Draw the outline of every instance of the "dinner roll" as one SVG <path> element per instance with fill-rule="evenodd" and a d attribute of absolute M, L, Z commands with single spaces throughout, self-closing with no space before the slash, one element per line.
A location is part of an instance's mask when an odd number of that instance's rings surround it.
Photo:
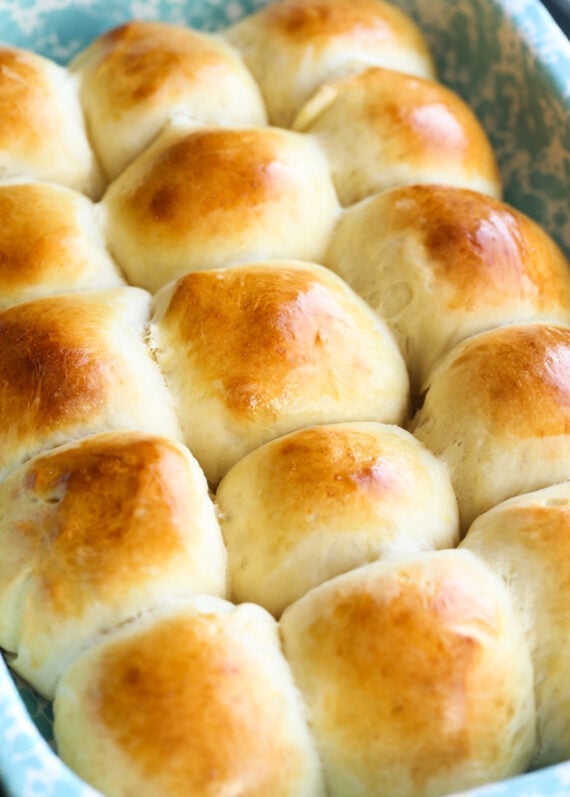
<path fill-rule="evenodd" d="M 408 73 L 434 77 L 434 65 L 424 38 L 412 20 L 392 4 L 378 0 L 280 0 L 243 19 L 226 31 L 227 38 L 242 52 L 246 62 L 263 91 L 271 122 L 285 127 L 290 126 L 298 110 L 320 85 L 329 79 L 364 69 L 373 64 Z"/>
<path fill-rule="evenodd" d="M 95 148 L 108 177 L 114 179 L 136 155 L 149 144 L 170 117 L 183 113 L 195 125 L 262 125 L 267 121 L 259 89 L 237 52 L 223 38 L 176 25 L 149 21 L 133 20 L 98 37 L 72 61 L 70 68 L 80 77 L 80 95 Z"/>
<path fill-rule="evenodd" d="M 115 432 L 96 435 L 51 451 L 27 462 L 0 484 L 0 550 L 0 645 L 15 655 L 11 666 L 41 693 L 51 699 L 61 673 L 82 648 L 98 636 L 163 598 L 203 592 L 225 596 L 225 550 L 204 475 L 185 447 L 170 440 L 138 432 Z"/>
<path fill-rule="evenodd" d="M 413 183 L 441 183 L 466 187 L 499 197 L 501 191 L 500 178 L 492 148 L 486 134 L 469 106 L 456 94 L 439 83 L 375 67 L 324 85 L 301 110 L 294 123 L 294 130 L 317 135 L 331 163 L 333 181 L 342 205 L 349 205 L 365 197 L 394 186 Z"/>
<path fill-rule="evenodd" d="M 102 185 L 99 167 L 88 142 L 75 83 L 68 71 L 48 59 L 28 51 L 0 44 L 0 178 L 17 176 L 34 177 L 62 184 L 97 198 L 101 191 Z"/>
<path fill-rule="evenodd" d="M 400 346 L 415 386 L 422 384 L 438 359 L 456 343 L 478 332 L 510 322 L 540 320 L 570 323 L 570 269 L 564 255 L 542 228 L 517 210 L 488 196 L 470 190 L 440 185 L 412 185 L 393 189 L 365 200 L 346 210 L 335 230 L 324 262 L 349 283 L 390 326 Z"/>
<path fill-rule="evenodd" d="M 270 261 L 231 268 L 194 272 L 165 287 L 156 295 L 149 341 L 174 399 L 187 445 L 199 461 L 211 483 L 216 484 L 241 457 L 271 439 L 307 425 L 350 420 L 373 420 L 390 423 L 402 423 L 408 408 L 408 375 L 397 347 L 388 329 L 342 280 L 320 265 L 291 261 Z"/>
<path fill-rule="evenodd" d="M 533 658 L 537 709 L 539 752 L 534 764 L 539 767 L 570 759 L 570 692 L 568 676 L 570 665 L 570 481 L 505 501 L 477 518 L 461 545 L 481 556 L 506 582 L 522 620 Z"/>
<path fill-rule="evenodd" d="M 318 145 L 309 137 L 273 128 L 190 131 L 174 124 L 112 184 L 103 201 L 108 213 L 108 238 L 111 249 L 131 282 L 152 291 L 188 272 L 261 258 L 287 257 L 318 261 L 323 254 L 338 210 L 338 204 L 326 161 Z"/>
<path fill-rule="evenodd" d="M 455 496 L 445 466 L 404 429 L 383 424 L 354 422 L 305 428 L 265 444 L 239 461 L 224 477 L 216 494 L 222 529 L 229 556 L 230 591 L 234 600 L 257 602 L 278 616 L 286 606 L 323 581 L 358 566 L 395 553 L 456 546 L 458 539 L 458 516 Z"/>
<path fill-rule="evenodd" d="M 82 194 L 54 184 L 21 182 L 0 185 L 0 307 L 46 295 L 78 291 L 100 290 L 121 286 L 124 282 L 116 266 L 106 251 L 97 208 Z"/>
<path fill-rule="evenodd" d="M 237 607 L 212 597 L 199 597 L 176 604 L 163 606 L 124 627 L 77 659 L 59 683 L 54 706 L 56 739 L 61 757 L 83 778 L 109 797 L 129 794 L 154 797 L 322 797 L 323 791 L 318 761 L 306 725 L 303 706 L 279 646 L 276 622 L 265 612 L 254 604 Z"/>
<path fill-rule="evenodd" d="M 144 326 L 148 320 L 150 296 L 143 290 L 128 287 L 106 291 L 42 298 L 16 305 L 0 311 L 0 412 L 3 428 L 0 450 L 0 480 L 17 465 L 40 451 L 98 432 L 116 429 L 138 429 L 180 439 L 181 435 L 170 395 L 143 339 Z"/>
<path fill-rule="evenodd" d="M 453 550 L 429 553 L 364 566 L 318 586 L 286 610 L 281 621 L 285 654 L 308 705 L 312 728 L 324 768 L 329 797 L 435 797 L 522 772 L 531 760 L 535 742 L 535 714 L 528 647 L 502 581 L 467 551 Z"/>
<path fill-rule="evenodd" d="M 570 328 L 545 324 L 507 326 L 477 335 L 456 346 L 440 363 L 430 378 L 423 406 L 416 415 L 412 424 L 413 433 L 436 454 L 447 462 L 457 497 L 464 531 L 478 515 L 509 497 L 560 482 L 570 477 Z"/>

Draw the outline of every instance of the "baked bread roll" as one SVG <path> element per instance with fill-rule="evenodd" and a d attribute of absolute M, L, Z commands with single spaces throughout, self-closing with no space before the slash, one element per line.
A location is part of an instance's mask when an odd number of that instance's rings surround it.
<path fill-rule="evenodd" d="M 477 192 L 443 185 L 412 185 L 392 189 L 363 201 L 345 211 L 333 233 L 324 262 L 350 284 L 390 326 L 404 356 L 414 387 L 422 384 L 438 359 L 458 342 L 479 332 L 511 322 L 542 320 L 570 323 L 570 269 L 565 257 L 545 231 L 526 216 L 506 204 Z"/>
<path fill-rule="evenodd" d="M 46 295 L 79 291 L 102 290 L 123 285 L 124 281 L 106 250 L 97 207 L 81 194 L 53 183 L 22 183 L 0 184 L 0 308 L 23 301 Z"/>
<path fill-rule="evenodd" d="M 296 131 L 316 135 L 330 161 L 333 180 L 342 205 L 350 205 L 365 197 L 398 185 L 414 183 L 441 183 L 466 187 L 497 197 L 501 192 L 500 177 L 492 148 L 486 134 L 469 106 L 456 94 L 440 83 L 374 67 L 362 72 L 325 84 L 300 111 L 293 126 Z"/>
<path fill-rule="evenodd" d="M 75 83 L 67 70 L 48 59 L 28 51 L 0 44 L 0 179 L 15 176 L 34 177 L 62 184 L 95 198 L 100 195 L 102 188 L 100 169 L 88 141 Z"/>
<path fill-rule="evenodd" d="M 410 18 L 392 4 L 378 0 L 280 0 L 243 19 L 226 31 L 226 36 L 242 53 L 248 66 L 262 89 L 271 122 L 276 125 L 290 127 L 297 112 L 321 84 L 332 78 L 362 70 L 373 64 L 408 73 L 434 78 L 434 64 L 423 36 Z"/>
<path fill-rule="evenodd" d="M 506 590 L 500 579 L 468 552 L 455 550 L 427 553 L 399 560 L 369 564 L 318 586 L 284 612 L 281 622 L 285 653 L 304 696 L 324 770 L 327 793 L 333 797 L 434 797 L 505 777 L 524 770 L 532 758 L 535 742 L 535 715 L 529 650 Z"/>
<path fill-rule="evenodd" d="M 463 528 L 465 532 L 477 516 L 507 498 L 560 482 L 570 477 L 570 328 L 545 324 L 507 326 L 477 335 L 456 346 L 440 363 L 430 377 L 423 406 L 416 415 L 411 425 L 413 433 L 438 456 L 447 462 L 458 501 Z"/>
<path fill-rule="evenodd" d="M 570 481 L 507 500 L 477 518 L 460 546 L 480 556 L 504 579 L 518 611 L 531 649 L 534 671 L 539 749 L 533 765 L 542 766 L 570 759 L 570 693 L 568 689 L 568 674 L 570 662 Z"/>
<path fill-rule="evenodd" d="M 402 428 L 379 424 L 358 422 L 308 427 L 267 443 L 240 460 L 224 477 L 215 496 L 229 559 L 230 592 L 235 602 L 250 601 L 260 604 L 276 615 L 319 583 L 361 565 L 397 553 L 456 546 L 458 541 L 458 516 L 455 496 L 445 466 Z"/>
<path fill-rule="evenodd" d="M 226 553 L 204 475 L 186 448 L 170 440 L 138 432 L 115 432 L 96 435 L 53 450 L 27 462 L 0 484 L 0 550 L 0 645 L 15 655 L 10 665 L 41 693 L 51 699 L 61 673 L 78 652 L 101 635 L 163 599 L 203 592 L 224 596 L 226 584 Z"/>
<path fill-rule="evenodd" d="M 103 201 L 108 214 L 108 238 L 110 247 L 130 282 L 153 291 L 188 272 L 263 258 L 286 257 L 320 261 L 338 211 L 338 204 L 326 161 L 319 147 L 310 137 L 272 128 L 246 129 L 212 129 L 197 131 L 174 125 L 163 133 L 110 187 Z"/>
<path fill-rule="evenodd" d="M 148 145 L 169 118 L 176 114 L 184 114 L 194 124 L 201 126 L 216 125 L 262 125 L 267 121 L 259 88 L 245 67 L 239 55 L 223 38 L 172 24 L 137 20 L 129 22 L 98 37 L 72 61 L 70 69 L 80 77 L 80 95 L 93 142 L 108 178 L 114 179 L 138 153 Z"/>
<path fill-rule="evenodd" d="M 389 330 L 341 279 L 320 265 L 290 261 L 271 261 L 192 273 L 165 287 L 155 298 L 149 341 L 175 402 L 186 443 L 201 464 L 209 481 L 215 485 L 238 460 L 260 445 L 283 434 L 311 424 L 365 419 L 393 423 L 402 423 L 408 408 L 408 378 L 403 361 Z"/>
<path fill-rule="evenodd" d="M 143 339 L 144 327 L 148 320 L 150 296 L 142 290 L 128 287 L 106 291 L 42 298 L 16 305 L 0 311 L 0 414 L 3 424 L 3 436 L 0 451 L 0 478 L 4 478 L 15 466 L 39 452 L 97 432 L 118 429 L 140 429 L 181 440 L 181 434 L 170 395 Z"/>
<path fill-rule="evenodd" d="M 202 596 L 179 604 L 167 604 L 129 624 L 77 659 L 59 683 L 54 706 L 56 739 L 61 756 L 78 774 L 109 797 L 134 793 L 143 797 L 221 797 L 238 794 L 243 797 L 322 797 L 323 791 L 317 757 L 305 722 L 303 705 L 281 653 L 275 620 L 259 607 L 251 605 L 236 607 L 221 600 Z"/>

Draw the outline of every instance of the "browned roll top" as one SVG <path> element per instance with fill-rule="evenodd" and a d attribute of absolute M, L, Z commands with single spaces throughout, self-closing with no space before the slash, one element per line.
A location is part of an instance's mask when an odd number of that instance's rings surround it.
<path fill-rule="evenodd" d="M 41 296 L 65 292 L 95 290 L 117 287 L 124 283 L 116 266 L 107 253 L 97 207 L 84 196 L 61 186 L 53 184 L 24 182 L 0 185 L 0 307 Z"/>
<path fill-rule="evenodd" d="M 42 298 L 16 305 L 0 312 L 0 415 L 4 423 L 3 445 L 0 451 L 0 472 L 4 476 L 17 464 L 37 452 L 92 433 L 120 428 L 134 428 L 161 433 L 179 440 L 180 434 L 170 397 L 142 337 L 144 325 L 148 318 L 150 297 L 144 291 L 134 288 L 119 288 L 114 290 Z"/>
<path fill-rule="evenodd" d="M 220 37 L 176 25 L 150 21 L 134 20 L 109 31 L 96 39 L 74 59 L 70 67 L 80 80 L 80 94 L 91 135 L 108 177 L 114 179 L 142 149 L 146 147 L 175 114 L 187 115 L 195 125 L 262 125 L 267 121 L 259 89 L 243 64 L 238 53 Z"/>
<path fill-rule="evenodd" d="M 160 366 L 176 403 L 187 443 L 198 458 L 209 480 L 215 485 L 240 457 L 272 438 L 312 423 L 365 419 L 392 423 L 404 420 L 408 403 L 408 380 L 403 361 L 388 329 L 343 281 L 322 266 L 300 261 L 270 261 L 190 273 L 162 289 L 155 298 L 155 311 L 151 326 L 151 340 Z"/>
<path fill-rule="evenodd" d="M 326 161 L 317 144 L 309 137 L 275 128 L 198 130 L 176 125 L 169 129 L 112 184 L 104 199 L 110 248 L 132 283 L 153 291 L 188 272 L 272 257 L 284 257 L 318 261 L 323 253 L 338 210 L 338 203 Z"/>
<path fill-rule="evenodd" d="M 227 37 L 240 51 L 262 90 L 271 123 L 286 126 L 291 125 L 298 110 L 322 83 L 333 78 L 362 70 L 373 64 L 413 74 L 434 76 L 434 65 L 424 38 L 411 19 L 395 6 L 378 0 L 282 0 L 271 4 L 237 23 L 226 31 Z"/>
<path fill-rule="evenodd" d="M 361 202 L 345 211 L 332 235 L 324 262 L 349 283 L 391 327 L 406 361 L 414 388 L 419 389 L 437 362 L 453 345 L 476 333 L 511 322 L 543 320 L 566 323 L 570 322 L 570 268 L 562 252 L 542 228 L 511 206 L 477 192 L 452 186 L 419 184 L 395 188 Z"/>
<path fill-rule="evenodd" d="M 98 165 L 88 142 L 75 85 L 67 71 L 48 59 L 27 51 L 7 46 L 0 46 L 0 115 L 2 122 L 0 129 L 0 173 L 3 177 L 21 175 L 54 181 L 96 197 L 101 193 L 101 178 Z"/>
<path fill-rule="evenodd" d="M 570 437 L 570 327 L 540 324 L 506 326 L 472 337 L 455 347 L 440 363 L 431 376 L 423 405 L 412 423 L 414 434 L 448 464 L 456 492 L 465 531 L 478 515 L 507 498 L 559 482 L 570 477 L 569 441 Z"/>

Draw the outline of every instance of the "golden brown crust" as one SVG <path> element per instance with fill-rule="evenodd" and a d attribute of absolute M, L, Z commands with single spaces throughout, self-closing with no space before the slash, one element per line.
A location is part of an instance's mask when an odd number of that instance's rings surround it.
<path fill-rule="evenodd" d="M 320 363 L 341 348 L 348 333 L 357 334 L 357 325 L 346 298 L 322 285 L 311 271 L 298 268 L 273 268 L 237 267 L 218 272 L 200 272 L 187 275 L 179 280 L 162 321 L 162 326 L 178 329 L 179 354 L 188 358 L 196 370 L 231 414 L 262 425 L 274 420 L 290 394 L 294 395 L 306 388 L 307 368 L 314 380 L 327 381 L 328 373 L 318 373 Z M 335 379 L 328 386 L 336 392 Z M 354 364 L 358 365 L 358 356 L 355 352 Z"/>
<path fill-rule="evenodd" d="M 458 540 L 458 522 L 455 498 L 445 467 L 409 434 L 395 426 L 359 422 L 306 427 L 260 447 L 238 462 L 224 477 L 215 494 L 229 557 L 230 590 L 234 601 L 256 601 L 276 615 L 316 585 L 368 562 L 407 552 L 453 546 Z"/>
<path fill-rule="evenodd" d="M 265 124 L 266 118 L 260 91 L 235 50 L 222 38 L 179 25 L 150 21 L 134 20 L 109 31 L 98 38 L 72 62 L 71 68 L 79 77 L 82 102 L 94 144 L 110 179 L 114 179 L 155 137 L 169 120 L 180 115 L 188 117 L 194 126 L 222 125 L 252 125 Z"/>
<path fill-rule="evenodd" d="M 372 312 L 340 279 L 323 267 L 306 262 L 273 260 L 221 269 L 189 273 L 156 295 L 151 331 L 158 361 L 174 397 L 189 448 L 194 452 L 212 483 L 217 483 L 231 465 L 255 447 L 285 433 L 311 424 L 362 419 L 398 423 L 407 411 L 408 383 L 402 359 L 385 325 Z"/>
<path fill-rule="evenodd" d="M 331 162 L 333 179 L 343 205 L 351 204 L 365 197 L 396 185 L 423 182 L 439 182 L 466 186 L 492 194 L 500 194 L 500 177 L 492 148 L 482 127 L 470 107 L 455 93 L 440 83 L 378 67 L 371 67 L 365 71 L 327 83 L 301 110 L 294 124 L 296 130 L 319 135 Z M 351 143 L 357 140 L 359 145 L 356 149 Z"/>
<path fill-rule="evenodd" d="M 561 482 L 570 477 L 568 446 L 570 431 L 570 327 L 534 323 L 505 326 L 469 338 L 450 351 L 433 371 L 428 384 L 424 403 L 411 424 L 415 435 L 435 453 L 447 462 L 459 505 L 464 532 L 478 515 L 508 498 Z"/>
<path fill-rule="evenodd" d="M 143 325 L 148 319 L 150 296 L 143 291 L 133 288 L 119 288 L 114 290 L 47 297 L 15 305 L 0 312 L 0 414 L 6 425 L 3 448 L 0 452 L 0 469 L 4 472 L 34 453 L 85 435 L 117 428 L 137 428 L 173 436 L 179 440 L 180 434 L 168 394 L 157 369 L 142 339 Z"/>
<path fill-rule="evenodd" d="M 268 714 L 273 713 L 273 722 L 279 724 L 279 715 L 265 706 L 261 695 L 256 699 L 251 692 L 251 681 L 263 681 L 262 671 L 234 635 L 229 635 L 213 616 L 195 617 L 192 623 L 177 618 L 164 622 L 150 634 L 139 637 L 135 647 L 116 648 L 106 660 L 104 678 L 92 692 L 93 708 L 124 752 L 145 777 L 160 778 L 168 794 L 218 795 L 223 784 L 237 779 L 243 783 L 247 794 L 257 797 L 284 793 L 279 786 L 280 773 L 279 758 L 284 766 L 288 759 L 269 733 Z M 182 676 L 184 663 L 191 663 L 187 677 Z M 175 687 L 177 700 L 168 699 Z"/>
<path fill-rule="evenodd" d="M 288 437 L 277 443 L 274 449 L 276 465 L 282 476 L 276 488 L 286 494 L 294 493 L 303 487 L 303 498 L 309 501 L 322 499 L 324 493 L 340 501 L 357 493 L 367 500 L 369 494 L 381 496 L 395 486 L 399 480 L 397 466 L 405 463 L 381 459 L 381 443 L 369 432 L 348 427 L 338 428 L 334 434 L 326 427 L 315 427 L 293 437 Z"/>
<path fill-rule="evenodd" d="M 358 76 L 345 79 L 345 86 L 349 83 L 365 97 L 363 109 L 363 122 L 379 135 L 388 130 L 397 130 L 400 135 L 398 141 L 399 147 L 412 162 L 440 150 L 445 151 L 448 157 L 459 161 L 467 170 L 474 171 L 480 157 L 480 139 L 471 109 L 461 101 L 458 96 L 441 84 L 376 68 L 367 70 Z M 381 84 L 387 87 L 385 102 L 379 102 L 378 89 Z"/>
<path fill-rule="evenodd" d="M 91 225 L 96 228 L 95 208 L 85 197 L 56 185 L 37 183 L 4 184 L 0 190 L 0 306 L 45 294 L 113 287 L 123 284 L 118 271 L 105 251 L 102 234 L 94 235 Z"/>
<path fill-rule="evenodd" d="M 0 128 L 0 172 L 5 176 L 27 175 L 55 181 L 97 197 L 101 189 L 99 169 L 87 140 L 75 87 L 66 70 L 48 59 L 21 49 L 0 46 L 0 117 L 2 121 Z"/>
<path fill-rule="evenodd" d="M 341 795 L 354 778 L 363 793 L 393 793 L 399 796 L 451 792 L 458 783 L 474 785 L 492 776 L 501 777 L 529 761 L 534 746 L 534 719 L 531 669 L 527 650 L 501 583 L 474 558 L 454 550 L 366 566 L 327 582 L 287 609 L 281 621 L 286 653 L 307 700 L 332 795 Z M 489 726 L 500 730 L 497 740 L 489 734 Z"/>
<path fill-rule="evenodd" d="M 20 283 L 39 282 L 46 279 L 56 262 L 61 267 L 72 271 L 81 267 L 81 261 L 69 257 L 70 252 L 81 247 L 83 242 L 69 216 L 73 202 L 63 203 L 54 206 L 53 195 L 48 195 L 43 186 L 32 184 L 1 187 L 0 193 L 0 216 L 2 223 L 0 230 L 0 289 L 3 295 Z"/>
<path fill-rule="evenodd" d="M 5 387 L 0 393 L 0 414 L 12 423 L 23 436 L 30 427 L 46 431 L 55 425 L 78 420 L 87 414 L 98 413 L 105 403 L 105 394 L 113 375 L 113 365 L 101 340 L 97 341 L 97 334 L 109 314 L 107 307 L 91 303 L 89 316 L 77 305 L 70 306 L 68 299 L 53 298 L 49 304 L 41 300 L 16 306 L 0 312 L 0 383 Z M 77 327 L 81 317 L 82 329 Z"/>
<path fill-rule="evenodd" d="M 514 296 L 529 297 L 539 314 L 555 306 L 570 308 L 570 278 L 566 258 L 545 231 L 529 218 L 512 207 L 495 199 L 467 189 L 433 185 L 412 185 L 393 190 L 387 203 L 383 207 L 384 222 L 394 236 L 412 232 L 418 235 L 438 284 L 447 284 L 446 303 L 451 311 L 467 306 L 470 311 L 482 306 L 495 306 Z"/>
<path fill-rule="evenodd" d="M 169 239 L 181 237 L 194 227 L 209 223 L 204 234 L 215 229 L 217 211 L 238 208 L 253 214 L 258 206 L 278 198 L 286 182 L 279 173 L 279 154 L 270 135 L 260 137 L 256 131 L 243 131 L 209 130 L 188 135 L 157 156 L 149 170 L 124 198 L 129 214 L 141 225 L 145 223 L 145 217 L 166 228 Z"/>
<path fill-rule="evenodd" d="M 180 89 L 202 81 L 208 75 L 227 65 L 205 36 L 186 27 L 156 22 L 137 21 L 128 22 L 107 32 L 96 40 L 98 56 L 90 72 L 89 81 L 104 87 L 103 99 L 106 107 L 115 114 L 126 112 L 141 102 L 159 102 L 177 94 Z"/>
<path fill-rule="evenodd" d="M 0 519 L 0 545 L 4 553 L 0 567 L 0 644 L 14 654 L 12 667 L 49 699 L 60 676 L 77 653 L 105 633 L 161 600 L 200 592 L 225 595 L 225 550 L 203 472 L 185 448 L 169 439 L 139 432 L 120 431 L 90 436 L 36 457 L 14 471 L 0 486 L 0 499 L 3 509 Z"/>
<path fill-rule="evenodd" d="M 544 321 L 557 324 L 570 322 L 570 267 L 561 251 L 543 229 L 517 210 L 486 195 L 468 189 L 436 184 L 417 184 L 394 188 L 367 199 L 345 210 L 333 233 L 324 262 L 345 280 L 390 326 L 406 359 L 414 393 L 422 385 L 441 357 L 459 342 L 478 333 L 509 323 Z"/>
<path fill-rule="evenodd" d="M 20 500 L 24 506 L 37 502 L 44 510 L 39 524 L 25 523 L 22 529 L 32 546 L 43 553 L 34 574 L 41 583 L 49 611 L 56 615 L 80 614 L 91 601 L 94 592 L 102 590 L 106 599 L 112 602 L 134 586 L 140 586 L 142 577 L 157 572 L 175 556 L 185 554 L 185 540 L 181 534 L 196 508 L 190 500 L 188 464 L 176 444 L 164 438 L 155 438 L 137 433 L 113 434 L 85 439 L 73 449 L 57 451 L 36 459 L 28 466 Z"/>
<path fill-rule="evenodd" d="M 516 595 L 516 602 L 519 606 L 528 603 L 521 590 L 543 590 L 546 605 L 551 601 L 550 612 L 563 611 L 563 588 L 561 584 L 555 590 L 552 585 L 557 581 L 567 582 L 566 572 L 570 572 L 570 525 L 570 481 L 510 499 L 498 505 L 477 519 L 460 545 L 482 556 L 499 571 Z M 535 568 L 544 578 L 525 581 L 522 571 L 519 578 L 512 575 L 520 568 L 528 569 L 529 577 Z M 525 618 L 528 630 L 533 635 L 546 627 L 530 622 Z M 536 611 L 540 613 L 546 611 L 537 591 Z"/>
<path fill-rule="evenodd" d="M 393 40 L 424 53 L 427 59 L 429 55 L 422 36 L 409 17 L 394 6 L 377 0 L 308 0 L 282 0 L 268 6 L 264 16 L 264 28 L 277 33 L 296 45 L 304 46 L 309 45 L 318 49 L 329 44 L 330 40 L 341 37 L 370 44 L 374 43 L 380 47 Z"/>
<path fill-rule="evenodd" d="M 61 120 L 51 104 L 53 87 L 41 67 L 42 63 L 40 57 L 12 48 L 0 48 L 0 109 L 2 120 L 0 128 L 0 148 L 14 150 L 24 157 L 30 152 L 42 148 L 45 140 L 57 134 Z"/>
<path fill-rule="evenodd" d="M 484 416 L 491 432 L 503 438 L 538 438 L 560 435 L 570 435 L 570 385 L 569 374 L 570 352 L 570 328 L 550 325 L 530 325 L 509 327 L 479 336 L 468 345 L 450 365 L 449 378 L 455 382 L 457 391 L 461 393 L 465 412 L 472 410 L 475 415 Z"/>
<path fill-rule="evenodd" d="M 55 727 L 64 758 L 71 761 L 86 779 L 105 793 L 161 794 L 170 797 L 218 797 L 223 794 L 239 794 L 248 797 L 322 797 L 318 765 L 307 730 L 300 701 L 279 647 L 276 624 L 267 613 L 255 606 L 233 607 L 225 602 L 202 597 L 161 607 L 136 621 L 78 660 L 64 678 L 55 700 Z M 77 749 L 73 731 L 87 735 L 92 743 L 89 750 Z"/>
<path fill-rule="evenodd" d="M 355 527 L 344 524 L 344 507 L 348 500 L 357 525 L 375 516 L 379 534 L 383 523 L 376 513 L 385 501 L 409 501 L 429 479 L 425 476 L 431 463 L 436 470 L 436 464 L 411 436 L 396 428 L 377 424 L 354 423 L 309 427 L 285 436 L 267 445 L 265 458 L 261 458 L 261 451 L 252 459 L 252 484 L 266 482 L 267 489 L 257 497 L 261 506 L 266 505 L 268 522 L 270 515 L 278 525 L 282 515 L 294 514 L 295 522 L 288 527 L 288 536 L 273 537 L 269 528 L 263 534 L 274 554 L 285 553 L 298 541 L 310 532 L 318 517 L 319 524 L 329 522 L 335 533 L 353 534 Z M 261 473 L 253 468 L 256 459 L 265 466 Z M 217 491 L 220 497 L 228 482 L 229 475 Z M 450 517 L 449 534 L 453 534 L 453 523 Z"/>
<path fill-rule="evenodd" d="M 175 127 L 167 131 L 113 183 L 105 199 L 109 217 L 109 242 L 112 250 L 132 282 L 154 290 L 188 272 L 268 257 L 295 257 L 306 260 L 317 259 L 323 252 L 338 209 L 338 204 L 326 161 L 317 144 L 309 138 L 276 128 L 191 130 Z"/>
<path fill-rule="evenodd" d="M 322 84 L 341 76 L 361 71 L 374 64 L 407 73 L 433 77 L 435 73 L 433 61 L 423 36 L 412 20 L 392 4 L 370 0 L 283 0 L 272 4 L 239 22 L 227 31 L 228 39 L 239 49 L 263 92 L 272 125 L 291 126 L 297 112 Z"/>

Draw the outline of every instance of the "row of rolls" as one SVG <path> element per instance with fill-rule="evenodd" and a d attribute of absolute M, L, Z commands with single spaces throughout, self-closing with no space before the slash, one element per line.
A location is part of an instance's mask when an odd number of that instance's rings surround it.
<path fill-rule="evenodd" d="M 101 35 L 66 68 L 12 46 L 0 48 L 0 643 L 13 669 L 53 703 L 58 753 L 78 774 L 108 797 L 435 797 L 570 758 L 570 294 L 570 271 L 564 255 L 543 228 L 500 200 L 500 179 L 490 143 L 467 104 L 435 80 L 433 61 L 419 30 L 397 7 L 375 0 L 278 0 L 215 36 L 166 23 L 134 21 Z"/>

